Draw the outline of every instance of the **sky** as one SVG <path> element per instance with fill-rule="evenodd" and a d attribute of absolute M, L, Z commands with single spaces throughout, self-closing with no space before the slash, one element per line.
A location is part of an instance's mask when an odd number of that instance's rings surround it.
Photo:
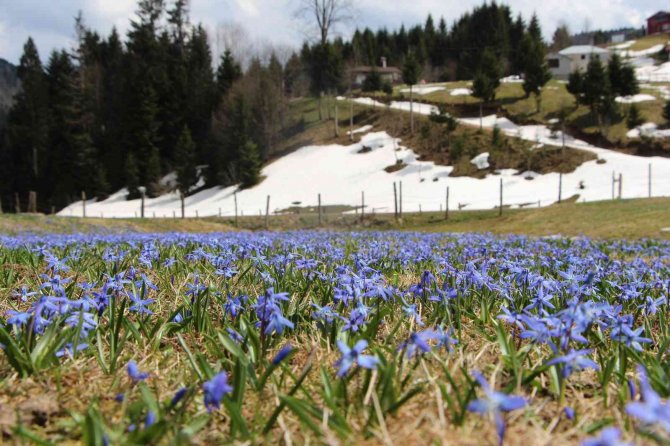
<path fill-rule="evenodd" d="M 122 34 L 127 31 L 136 7 L 136 0 L 0 0 L 0 57 L 17 64 L 21 55 L 23 45 L 30 35 L 35 41 L 44 62 L 52 49 L 72 48 L 74 36 L 74 18 L 81 9 L 87 26 L 106 36 L 115 25 Z M 297 47 L 307 35 L 305 27 L 293 16 L 301 0 L 191 0 L 191 18 L 193 22 L 202 22 L 213 37 L 222 24 L 236 23 L 244 27 L 245 33 L 253 42 L 269 42 L 276 45 Z M 565 22 L 573 32 L 629 26 L 639 27 L 644 25 L 646 18 L 659 10 L 661 2 L 653 0 L 508 0 L 499 2 L 510 6 L 514 14 L 520 13 L 526 18 L 537 12 L 546 38 L 550 37 L 556 27 Z M 355 10 L 353 24 L 337 31 L 347 37 L 354 27 L 386 28 L 397 29 L 402 24 L 409 26 L 424 22 L 429 12 L 437 20 L 443 16 L 449 25 L 465 12 L 482 3 L 482 0 L 354 0 Z"/>

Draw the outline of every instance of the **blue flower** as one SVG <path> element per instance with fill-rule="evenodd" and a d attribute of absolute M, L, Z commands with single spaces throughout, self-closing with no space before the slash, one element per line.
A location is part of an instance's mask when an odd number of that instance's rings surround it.
<path fill-rule="evenodd" d="M 438 339 L 438 333 L 430 329 L 425 331 L 411 333 L 409 339 L 399 345 L 398 350 L 406 350 L 406 354 L 408 358 L 414 357 L 419 351 L 423 353 L 427 353 L 432 349 L 428 341 Z"/>
<path fill-rule="evenodd" d="M 210 413 L 214 410 L 220 408 L 221 402 L 224 396 L 225 395 L 232 392 L 232 388 L 228 383 L 228 375 L 223 371 L 215 375 L 210 381 L 203 383 L 204 401 L 205 406 Z"/>
<path fill-rule="evenodd" d="M 621 441 L 621 433 L 618 428 L 614 427 L 609 427 L 604 429 L 600 432 L 600 436 L 596 438 L 591 438 L 584 440 L 581 444 L 581 446 L 630 446 L 630 443 L 628 443 Z"/>
<path fill-rule="evenodd" d="M 264 332 L 267 336 L 275 332 L 280 335 L 282 334 L 285 328 L 294 329 L 294 323 L 284 317 L 278 309 L 271 314 L 269 322 L 266 327 Z"/>
<path fill-rule="evenodd" d="M 188 390 L 188 388 L 186 387 L 182 387 L 176 392 L 175 393 L 172 399 L 171 398 L 170 406 L 174 407 L 176 405 L 183 399 L 186 394 Z"/>
<path fill-rule="evenodd" d="M 154 412 L 150 410 L 149 410 L 145 419 L 144 426 L 145 430 L 146 429 L 152 426 L 156 422 L 156 418 L 157 418 Z"/>
<path fill-rule="evenodd" d="M 502 413 L 519 409 L 526 406 L 527 402 L 523 397 L 505 394 L 505 393 L 494 391 L 480 372 L 474 371 L 472 375 L 480 385 L 485 393 L 485 397 L 470 402 L 467 407 L 467 410 L 481 415 L 490 414 L 494 416 L 500 445 L 502 445 L 506 428 L 504 419 Z"/>
<path fill-rule="evenodd" d="M 572 350 L 565 355 L 554 358 L 547 362 L 546 365 L 564 364 L 562 374 L 564 378 L 570 376 L 574 371 L 578 371 L 587 368 L 591 368 L 595 370 L 599 370 L 599 366 L 591 359 L 585 356 L 591 353 L 591 350 Z"/>
<path fill-rule="evenodd" d="M 28 312 L 21 312 L 13 310 L 8 310 L 7 313 L 8 318 L 7 321 L 8 324 L 16 326 L 21 326 L 26 324 L 30 319 L 32 315 Z"/>
<path fill-rule="evenodd" d="M 272 360 L 272 364 L 274 365 L 278 365 L 279 364 L 293 351 L 293 347 L 289 344 L 288 344 L 283 347 L 280 350 L 275 356 Z"/>
<path fill-rule="evenodd" d="M 131 292 L 127 292 L 127 297 L 134 303 L 129 308 L 129 310 L 137 313 L 144 314 L 153 315 L 153 312 L 146 307 L 148 305 L 155 301 L 152 299 L 142 299 L 140 295 Z"/>
<path fill-rule="evenodd" d="M 626 406 L 626 412 L 632 417 L 636 418 L 645 425 L 657 425 L 663 428 L 666 432 L 670 432 L 670 405 L 667 401 L 663 401 L 657 393 L 653 389 L 649 383 L 645 369 L 640 366 L 638 370 L 640 377 L 640 385 L 641 401 L 628 403 Z"/>
<path fill-rule="evenodd" d="M 364 355 L 360 354 L 367 348 L 368 344 L 367 340 L 359 340 L 351 349 L 347 344 L 338 339 L 337 344 L 338 348 L 342 354 L 341 358 L 336 362 L 335 366 L 338 367 L 337 377 L 341 377 L 345 376 L 354 363 L 358 363 L 359 366 L 368 369 L 375 369 L 379 361 L 376 357 L 368 355 Z"/>
<path fill-rule="evenodd" d="M 146 379 L 151 375 L 147 372 L 141 372 L 138 367 L 137 363 L 133 359 L 127 363 L 127 372 L 129 376 L 134 382 L 138 382 Z"/>
<path fill-rule="evenodd" d="M 651 343 L 652 339 L 639 336 L 644 332 L 644 327 L 640 327 L 633 331 L 629 325 L 621 325 L 612 330 L 611 337 L 614 340 L 621 342 L 639 352 L 643 351 L 641 344 L 644 343 Z"/>

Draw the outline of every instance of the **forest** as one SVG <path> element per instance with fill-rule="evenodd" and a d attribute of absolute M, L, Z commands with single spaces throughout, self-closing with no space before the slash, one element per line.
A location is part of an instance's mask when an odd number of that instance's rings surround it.
<path fill-rule="evenodd" d="M 415 64 L 414 80 L 479 79 L 484 99 L 496 85 L 486 85 L 486 79 L 524 71 L 534 56 L 539 86 L 548 79 L 543 63 L 546 49 L 538 21 L 534 16 L 527 24 L 521 16 L 514 17 L 509 7 L 492 2 L 478 6 L 449 25 L 443 17 L 435 24 L 432 15 L 421 25 L 391 31 L 356 30 L 350 40 L 321 33 L 320 38 L 305 42 L 301 49 L 281 58 L 273 52 L 262 58 L 256 55 L 244 64 L 228 49 L 219 60 L 213 60 L 210 37 L 202 25 L 190 22 L 188 0 L 140 0 L 129 31 L 122 37 L 115 29 L 106 37 L 87 27 L 81 12 L 75 20 L 76 42 L 73 49 L 54 51 L 43 62 L 32 39 L 26 41 L 18 69 L 21 86 L 0 135 L 0 203 L 6 211 L 25 210 L 28 194 L 37 193 L 33 210 L 45 212 L 61 208 L 85 195 L 100 198 L 126 187 L 129 200 L 144 191 L 151 197 L 167 192 L 168 186 L 160 181 L 169 172 L 176 172 L 176 186 L 185 196 L 203 187 L 238 184 L 246 188 L 258 183 L 261 167 L 273 154 L 278 141 L 299 130 L 301 122 L 290 115 L 291 100 L 299 96 L 344 93 L 352 87 L 348 69 L 358 65 L 377 65 L 383 56 L 393 65 Z"/>

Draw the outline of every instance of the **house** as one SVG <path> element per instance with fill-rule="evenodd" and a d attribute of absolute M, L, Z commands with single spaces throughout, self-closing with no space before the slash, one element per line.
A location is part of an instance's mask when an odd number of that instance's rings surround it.
<path fill-rule="evenodd" d="M 667 32 L 670 32 L 670 12 L 664 11 L 660 11 L 655 14 L 647 19 L 647 33 L 648 35 Z"/>
<path fill-rule="evenodd" d="M 363 83 L 371 73 L 376 72 L 381 76 L 382 83 L 387 83 L 392 85 L 400 83 L 402 80 L 402 72 L 398 67 L 388 67 L 386 58 L 381 58 L 381 66 L 377 67 L 369 66 L 361 66 L 353 68 L 351 71 L 353 78 L 353 84 L 355 87 L 359 87 L 363 85 Z"/>
<path fill-rule="evenodd" d="M 557 53 L 551 53 L 547 55 L 547 62 L 551 73 L 554 78 L 563 80 L 567 80 L 572 72 L 577 70 L 581 71 L 585 71 L 590 61 L 595 58 L 606 64 L 609 60 L 609 51 L 602 48 L 589 45 L 578 45 L 569 47 L 562 50 Z"/>

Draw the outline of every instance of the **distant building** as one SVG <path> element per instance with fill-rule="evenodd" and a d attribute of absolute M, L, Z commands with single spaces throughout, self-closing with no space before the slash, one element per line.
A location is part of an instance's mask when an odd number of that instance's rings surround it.
<path fill-rule="evenodd" d="M 608 50 L 602 48 L 589 45 L 578 45 L 569 47 L 562 50 L 557 53 L 551 53 L 547 55 L 547 62 L 551 73 L 554 78 L 564 80 L 569 78 L 570 73 L 577 70 L 581 71 L 585 71 L 590 61 L 595 58 L 600 60 L 604 64 L 608 63 L 610 54 Z"/>
<path fill-rule="evenodd" d="M 614 44 L 618 44 L 623 43 L 626 39 L 626 35 L 625 33 L 622 33 L 618 34 L 613 34 L 610 38 L 610 43 Z"/>
<path fill-rule="evenodd" d="M 386 58 L 381 58 L 381 66 L 377 67 L 369 66 L 360 66 L 353 68 L 351 72 L 353 76 L 353 83 L 355 87 L 360 87 L 370 74 L 376 71 L 380 76 L 383 83 L 394 84 L 400 83 L 402 80 L 402 72 L 398 67 L 388 67 Z"/>
<path fill-rule="evenodd" d="M 655 14 L 647 19 L 647 33 L 648 35 L 667 32 L 670 32 L 670 12 L 664 11 L 660 11 Z"/>

